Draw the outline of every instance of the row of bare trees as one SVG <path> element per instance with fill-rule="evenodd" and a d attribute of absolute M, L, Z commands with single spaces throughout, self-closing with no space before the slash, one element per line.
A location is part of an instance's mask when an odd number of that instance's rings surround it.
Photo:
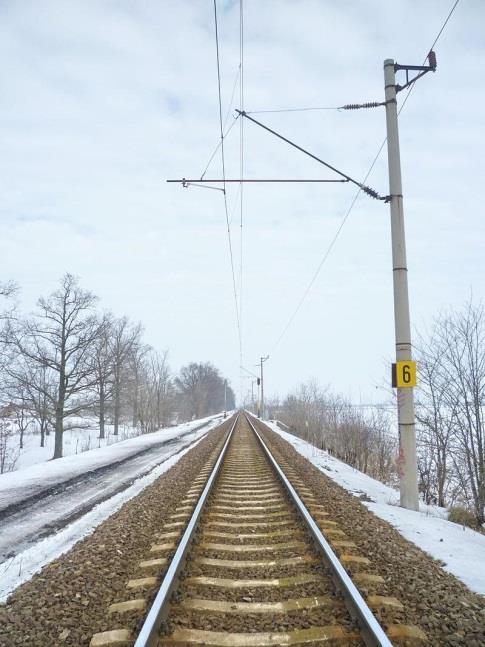
<path fill-rule="evenodd" d="M 191 363 L 181 369 L 179 376 L 175 380 L 175 385 L 180 396 L 180 408 L 186 419 L 200 418 L 214 412 L 225 410 L 231 410 L 235 408 L 235 396 L 233 391 L 215 367 L 209 363 Z"/>
<path fill-rule="evenodd" d="M 416 402 L 419 488 L 424 501 L 446 507 L 461 506 L 472 512 L 477 526 L 485 523 L 485 312 L 483 306 L 470 301 L 461 310 L 445 312 L 435 318 L 430 332 L 418 335 L 415 347 L 419 373 Z M 356 468 L 384 482 L 393 482 L 396 478 L 395 466 L 398 448 L 395 425 L 391 424 L 386 408 L 377 408 L 366 411 L 354 406 L 313 382 L 302 385 L 281 403 L 275 402 L 268 408 L 272 417 L 276 417 L 289 426 L 291 431 L 318 447 L 326 450 Z"/>
<path fill-rule="evenodd" d="M 164 427 L 175 419 L 190 419 L 221 411 L 224 405 L 224 380 L 211 364 L 194 364 L 184 367 L 176 381 L 171 376 L 166 351 L 160 353 L 144 343 L 142 326 L 124 317 L 119 318 L 110 313 L 100 314 L 97 310 L 98 297 L 81 287 L 75 276 L 67 274 L 62 278 L 59 288 L 48 297 L 39 299 L 35 313 L 29 317 L 21 317 L 14 307 L 3 311 L 0 338 L 0 406 L 10 419 L 14 416 L 22 448 L 24 431 L 34 420 L 40 433 L 40 444 L 44 446 L 46 434 L 55 431 L 54 459 L 63 455 L 63 436 L 67 418 L 96 416 L 99 423 L 99 438 L 105 438 L 107 421 L 112 425 L 112 433 L 117 437 L 122 420 L 145 433 Z M 0 296 L 12 297 L 16 291 L 13 284 L 0 285 Z M 228 407 L 234 408 L 234 396 L 229 387 Z"/>
<path fill-rule="evenodd" d="M 387 410 L 383 408 L 363 409 L 354 406 L 341 396 L 333 394 L 327 389 L 322 388 L 313 380 L 301 385 L 280 403 L 268 402 L 268 409 L 271 417 L 277 417 L 296 435 L 324 450 L 357 469 L 384 482 L 392 482 L 395 477 L 394 459 L 397 447 L 397 439 L 389 431 L 390 425 Z"/>
<path fill-rule="evenodd" d="M 462 310 L 442 313 L 435 320 L 430 332 L 419 337 L 417 345 L 420 383 L 417 393 L 418 447 L 418 466 L 420 478 L 420 488 L 426 501 L 442 505 L 462 505 L 473 511 L 478 524 L 485 523 L 485 422 L 484 418 L 485 396 L 485 313 L 482 305 L 476 305 L 470 300 Z"/>

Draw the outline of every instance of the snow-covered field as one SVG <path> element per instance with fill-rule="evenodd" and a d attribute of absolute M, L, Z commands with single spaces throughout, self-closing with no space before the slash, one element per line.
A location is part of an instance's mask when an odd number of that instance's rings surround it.
<path fill-rule="evenodd" d="M 0 510 L 7 506 L 37 494 L 41 491 L 85 473 L 122 460 L 152 446 L 178 437 L 182 434 L 211 421 L 221 422 L 221 415 L 192 421 L 156 432 L 138 436 L 106 445 L 98 449 L 92 449 L 79 454 L 74 453 L 52 461 L 47 459 L 42 462 L 38 462 L 22 469 L 0 475 Z"/>
<path fill-rule="evenodd" d="M 76 417 L 72 416 L 66 419 L 63 437 L 63 456 L 77 455 L 92 450 L 106 447 L 142 434 L 137 428 L 126 424 L 120 424 L 118 436 L 113 434 L 114 426 L 109 424 L 105 424 L 105 438 L 99 439 L 99 425 L 97 419 L 92 417 Z M 53 456 L 55 435 L 53 431 L 45 436 L 44 447 L 40 447 L 40 434 L 37 430 L 34 421 L 27 427 L 23 437 L 23 449 L 19 448 L 19 435 L 15 421 L 10 421 L 9 426 L 14 433 L 8 439 L 8 447 L 10 455 L 14 458 L 13 470 L 18 470 L 39 463 L 51 460 Z"/>
<path fill-rule="evenodd" d="M 135 496 L 176 463 L 191 447 L 196 444 L 211 430 L 222 422 L 222 415 L 197 420 L 153 433 L 135 437 L 103 448 L 90 450 L 81 454 L 69 456 L 53 461 L 39 463 L 17 471 L 0 475 L 0 510 L 16 503 L 22 511 L 23 501 L 35 495 L 41 497 L 36 504 L 41 519 L 51 513 L 52 503 L 43 509 L 43 492 L 76 477 L 138 455 L 151 448 L 156 449 L 157 459 L 150 452 L 146 452 L 148 463 L 140 461 L 139 467 L 141 476 L 124 490 L 97 504 L 79 518 L 44 539 L 37 541 L 26 549 L 0 563 L 0 602 L 4 601 L 16 587 L 29 579 L 46 564 L 67 551 L 77 542 L 94 531 L 96 527 L 115 512 L 127 501 Z M 88 480 L 76 486 L 76 494 L 82 497 L 84 490 L 91 493 L 92 483 Z M 100 483 L 98 487 L 104 487 L 114 479 L 109 472 L 107 484 Z M 67 492 L 61 492 L 60 496 L 72 496 Z M 6 522 L 2 530 L 9 529 Z M 163 442 L 163 449 L 158 448 Z M 31 524 L 38 520 L 32 519 Z"/>
<path fill-rule="evenodd" d="M 405 537 L 433 557 L 444 562 L 444 568 L 462 581 L 473 591 L 485 595 L 485 536 L 466 527 L 447 521 L 447 509 L 421 504 L 419 512 L 410 511 L 399 507 L 399 492 L 362 473 L 303 440 L 281 430 L 274 421 L 267 425 L 286 440 L 302 455 L 327 476 L 356 496 L 360 497 L 364 494 L 372 500 L 361 502 L 377 516 L 387 521 Z"/>
<path fill-rule="evenodd" d="M 66 429 L 63 435 L 63 456 L 76 455 L 94 449 L 102 448 L 139 435 L 140 431 L 128 425 L 120 425 L 118 436 L 113 435 L 113 425 L 107 425 L 105 430 L 106 438 L 99 439 L 99 427 L 95 419 L 71 418 L 67 422 L 75 427 Z M 54 431 L 45 436 L 45 446 L 40 448 L 40 434 L 29 430 L 24 435 L 24 447 L 20 452 L 15 464 L 15 469 L 21 469 L 37 463 L 52 459 L 54 451 Z"/>

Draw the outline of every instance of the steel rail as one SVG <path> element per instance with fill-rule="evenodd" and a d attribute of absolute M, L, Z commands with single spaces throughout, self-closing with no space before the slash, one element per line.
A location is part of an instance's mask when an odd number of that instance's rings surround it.
<path fill-rule="evenodd" d="M 168 603 L 180 570 L 184 563 L 187 554 L 202 511 L 211 491 L 218 474 L 228 446 L 240 415 L 237 414 L 222 449 L 186 528 L 152 605 L 133 647 L 156 647 L 159 643 L 159 629 L 164 617 Z"/>
<path fill-rule="evenodd" d="M 245 417 L 259 441 L 265 453 L 302 518 L 310 530 L 318 548 L 326 563 L 330 567 L 338 585 L 344 593 L 344 597 L 348 603 L 351 611 L 355 616 L 363 633 L 364 640 L 369 647 L 392 647 L 392 643 L 389 639 L 344 568 L 312 517 L 310 513 L 273 456 L 269 449 L 258 432 L 249 415 L 245 412 Z"/>

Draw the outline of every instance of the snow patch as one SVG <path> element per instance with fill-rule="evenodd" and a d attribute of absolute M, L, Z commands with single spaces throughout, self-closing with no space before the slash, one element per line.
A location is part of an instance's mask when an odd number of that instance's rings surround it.
<path fill-rule="evenodd" d="M 223 422 L 221 414 L 182 424 L 172 428 L 126 440 L 104 448 L 62 458 L 55 461 L 33 465 L 18 471 L 0 475 L 0 508 L 19 502 L 53 485 L 60 484 L 74 477 L 126 458 L 154 445 L 171 440 L 177 441 L 169 449 L 166 459 L 123 491 L 96 505 L 80 518 L 48 537 L 0 564 L 0 603 L 4 603 L 9 595 L 19 586 L 28 580 L 44 566 L 68 551 L 79 541 L 93 532 L 96 527 L 121 508 L 123 504 L 137 495 L 174 465 L 212 430 Z M 184 437 L 190 434 L 189 447 L 185 447 Z M 42 501 L 39 501 L 39 513 L 42 514 Z"/>
<path fill-rule="evenodd" d="M 93 533 L 96 527 L 121 508 L 123 504 L 137 495 L 174 465 L 191 449 L 198 444 L 214 425 L 209 424 L 199 431 L 197 440 L 188 447 L 181 450 L 179 446 L 174 448 L 173 453 L 161 464 L 156 467 L 147 475 L 138 479 L 130 487 L 107 500 L 97 505 L 85 515 L 49 537 L 40 541 L 30 548 L 17 555 L 13 558 L 0 564 L 0 603 L 4 603 L 9 595 L 19 586 L 30 579 L 44 566 L 71 549 L 77 542 Z M 217 424 L 221 424 L 218 418 Z"/>
<path fill-rule="evenodd" d="M 436 559 L 441 561 L 445 570 L 453 574 L 474 592 L 485 595 L 485 569 L 480 567 L 485 563 L 485 536 L 467 527 L 463 527 L 447 520 L 447 509 L 421 503 L 419 512 L 411 511 L 399 507 L 399 492 L 359 471 L 333 457 L 323 450 L 319 450 L 309 443 L 282 430 L 273 422 L 265 422 L 269 427 L 287 441 L 303 456 L 327 476 L 348 491 L 361 499 L 362 503 L 377 516 L 391 524 L 407 539 Z"/>
<path fill-rule="evenodd" d="M 222 422 L 222 414 L 181 424 L 155 432 L 141 435 L 96 449 L 91 450 L 50 461 L 37 463 L 16 471 L 0 474 L 0 511 L 10 505 L 18 503 L 47 489 L 81 475 L 127 458 L 154 445 L 172 440 L 192 431 L 196 428 L 207 423 L 213 426 Z"/>

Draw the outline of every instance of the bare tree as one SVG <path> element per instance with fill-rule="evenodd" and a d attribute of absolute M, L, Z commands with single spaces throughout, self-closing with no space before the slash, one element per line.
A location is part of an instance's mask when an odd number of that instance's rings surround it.
<path fill-rule="evenodd" d="M 371 425 L 373 432 L 371 441 L 372 445 L 371 454 L 371 464 L 369 468 L 369 474 L 380 481 L 389 483 L 395 474 L 394 458 L 398 450 L 398 439 L 390 431 L 391 426 L 388 412 L 382 408 L 376 408 L 371 412 L 369 424 Z"/>
<path fill-rule="evenodd" d="M 189 419 L 200 418 L 224 410 L 224 380 L 217 369 L 210 362 L 204 363 L 192 363 L 183 367 L 175 381 L 176 386 L 180 395 L 181 407 Z M 227 385 L 227 409 L 232 409 L 235 405 L 235 397 L 231 388 Z"/>
<path fill-rule="evenodd" d="M 157 422 L 156 400 L 154 388 L 154 384 L 151 378 L 148 362 L 145 360 L 139 367 L 137 401 L 137 427 L 139 427 L 142 433 L 149 433 L 158 429 Z"/>
<path fill-rule="evenodd" d="M 386 412 L 378 408 L 367 413 L 354 407 L 342 397 L 331 393 L 328 388 L 322 389 L 313 379 L 306 383 L 301 385 L 285 399 L 279 410 L 281 419 L 293 433 L 318 447 L 327 451 L 341 460 L 366 473 L 385 482 L 391 481 L 394 473 L 394 457 L 398 440 L 390 432 L 390 424 Z"/>
<path fill-rule="evenodd" d="M 13 281 L 9 280 L 10 281 L 0 281 L 0 296 L 8 298 L 12 297 L 18 292 L 19 288 L 17 284 Z"/>
<path fill-rule="evenodd" d="M 173 410 L 173 387 L 170 375 L 170 369 L 168 363 L 168 350 L 161 352 L 153 352 L 149 358 L 149 373 L 153 387 L 152 387 L 155 403 L 156 419 L 157 429 L 167 425 Z"/>
<path fill-rule="evenodd" d="M 418 342 L 420 381 L 417 403 L 418 436 L 420 455 L 419 463 L 421 486 L 427 500 L 444 505 L 457 501 L 472 509 L 478 524 L 483 524 L 485 515 L 485 441 L 484 418 L 485 392 L 485 317 L 483 307 L 469 301 L 463 310 L 439 314 L 435 321 L 432 333 Z"/>
<path fill-rule="evenodd" d="M 141 399 L 143 399 L 143 406 L 146 407 L 147 401 L 150 397 L 147 393 L 147 383 L 149 379 L 147 375 L 146 356 L 155 351 L 149 346 L 142 343 L 139 337 L 132 346 L 128 356 L 126 381 L 125 386 L 128 394 L 127 399 L 131 406 L 132 420 L 132 426 L 136 428 L 140 420 L 140 413 Z M 143 387 L 144 393 L 140 393 Z M 146 409 L 144 414 L 146 416 Z"/>
<path fill-rule="evenodd" d="M 134 347 L 140 343 L 142 329 L 141 324 L 132 324 L 126 316 L 116 320 L 111 328 L 110 341 L 110 353 L 112 362 L 113 382 L 113 413 L 114 435 L 118 435 L 121 411 L 121 403 L 122 383 L 123 373 L 127 368 L 130 356 L 132 354 Z"/>
<path fill-rule="evenodd" d="M 420 375 L 416 411 L 418 426 L 418 468 L 420 475 L 420 488 L 427 502 L 446 507 L 447 489 L 450 483 L 449 475 L 456 420 L 456 402 L 449 400 L 449 382 L 443 369 L 443 362 L 446 352 L 446 344 L 440 332 L 441 327 L 437 326 L 428 338 L 419 334 L 416 346 Z"/>
<path fill-rule="evenodd" d="M 55 372 L 47 366 L 34 365 L 30 367 L 28 378 L 24 381 L 24 385 L 27 391 L 31 407 L 31 412 L 33 417 L 37 423 L 40 433 L 40 446 L 45 447 L 45 437 L 49 435 L 51 429 L 55 427 L 54 420 L 54 404 L 56 400 L 56 395 L 57 389 Z"/>
<path fill-rule="evenodd" d="M 167 360 L 167 352 L 158 353 L 141 341 L 142 327 L 129 321 L 126 317 L 115 319 L 112 314 L 97 315 L 94 310 L 97 299 L 93 294 L 82 289 L 72 275 L 66 274 L 62 279 L 60 288 L 47 298 L 39 299 L 37 312 L 29 318 L 23 318 L 15 311 L 3 313 L 0 329 L 0 406 L 12 405 L 20 417 L 18 421 L 21 444 L 27 423 L 34 420 L 39 424 L 42 447 L 51 426 L 55 429 L 54 458 L 62 456 L 62 440 L 67 417 L 95 412 L 99 419 L 100 438 L 104 438 L 106 422 L 111 412 L 114 426 L 114 435 L 118 434 L 121 417 L 131 416 L 135 426 L 140 425 L 143 431 L 152 431 L 169 423 L 173 417 L 175 396 Z M 15 295 L 16 285 L 0 283 L 0 297 Z"/>
<path fill-rule="evenodd" d="M 139 344 L 134 347 L 130 360 L 131 378 L 126 383 L 131 397 L 133 420 L 133 426 L 141 429 L 142 433 L 152 432 L 168 424 L 173 414 L 174 408 L 174 391 L 167 359 L 168 351 L 160 353 L 147 346 Z"/>
<path fill-rule="evenodd" d="M 65 274 L 61 281 L 61 286 L 47 298 L 41 298 L 38 302 L 38 311 L 33 318 L 11 329 L 10 339 L 26 361 L 31 362 L 39 368 L 46 367 L 55 374 L 57 383 L 55 391 L 47 390 L 40 384 L 35 385 L 50 402 L 54 411 L 55 427 L 55 437 L 54 458 L 62 457 L 63 443 L 64 419 L 68 416 L 78 414 L 92 402 L 91 390 L 95 381 L 89 356 L 89 350 L 99 334 L 99 325 L 92 311 L 97 300 L 93 294 L 82 289 L 73 275 Z"/>
<path fill-rule="evenodd" d="M 440 322 L 440 334 L 444 344 L 444 358 L 443 375 L 448 382 L 447 399 L 447 409 L 457 413 L 454 418 L 460 460 L 454 459 L 455 465 L 460 473 L 464 471 L 471 495 L 477 523 L 481 525 L 485 522 L 485 437 L 484 416 L 485 394 L 485 319 L 483 306 L 476 306 L 470 301 L 463 312 L 453 312 Z"/>
<path fill-rule="evenodd" d="M 18 293 L 18 287 L 14 282 L 10 281 L 4 282 L 0 281 L 0 306 L 11 306 L 5 310 L 0 310 L 0 386 L 3 381 L 1 378 L 5 367 L 8 367 L 13 357 L 15 357 L 15 352 L 9 342 L 9 337 L 10 331 L 15 320 L 15 305 L 12 305 L 11 299 Z"/>
<path fill-rule="evenodd" d="M 0 322 L 2 326 L 0 329 L 0 348 L 4 345 L 5 339 L 5 334 L 11 323 L 16 318 L 16 304 L 14 300 L 19 291 L 19 286 L 13 281 L 0 281 Z"/>
<path fill-rule="evenodd" d="M 49 435 L 49 428 L 53 423 L 54 412 L 52 403 L 56 400 L 57 389 L 55 375 L 49 367 L 35 363 L 28 357 L 19 354 L 15 355 L 10 352 L 10 363 L 4 367 L 3 373 L 4 383 L 4 393 L 8 395 L 10 401 L 16 404 L 17 409 L 20 405 L 21 416 L 28 412 L 29 420 L 38 424 L 40 435 L 40 446 L 45 447 L 45 435 Z"/>
<path fill-rule="evenodd" d="M 19 453 L 19 447 L 13 444 L 15 434 L 10 420 L 0 412 L 0 474 L 14 470 Z"/>
<path fill-rule="evenodd" d="M 15 420 L 18 432 L 19 432 L 19 448 L 24 449 L 24 435 L 27 430 L 32 425 L 32 418 L 30 415 L 30 410 L 27 390 L 25 386 L 21 385 L 16 394 L 15 404 L 14 408 L 15 412 Z"/>
<path fill-rule="evenodd" d="M 99 438 L 104 440 L 105 436 L 106 409 L 107 405 L 111 400 L 114 390 L 114 365 L 111 354 L 111 339 L 113 332 L 114 320 L 112 314 L 105 314 L 99 321 L 99 332 L 90 349 L 90 355 L 94 377 L 94 387 L 97 397 L 96 407 L 98 416 L 99 428 Z"/>
<path fill-rule="evenodd" d="M 268 419 L 276 419 L 279 413 L 281 405 L 280 400 L 278 396 L 274 396 L 270 397 L 265 397 L 265 406 L 267 413 Z M 251 401 L 250 406 L 254 405 Z"/>

